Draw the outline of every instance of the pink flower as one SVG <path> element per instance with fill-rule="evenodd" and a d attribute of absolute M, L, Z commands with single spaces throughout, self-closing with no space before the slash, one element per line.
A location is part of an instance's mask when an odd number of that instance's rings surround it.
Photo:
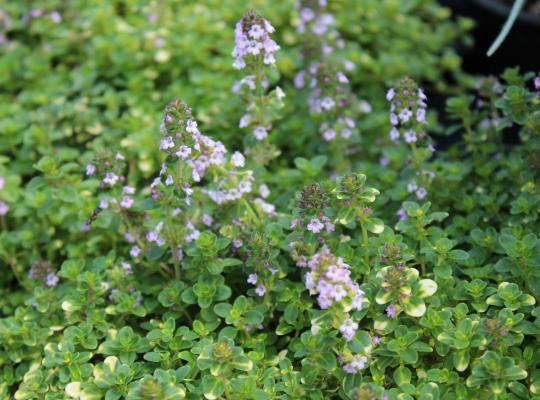
<path fill-rule="evenodd" d="M 266 293 L 266 289 L 264 285 L 262 284 L 260 284 L 255 290 L 258 296 L 262 297 Z"/>
<path fill-rule="evenodd" d="M 396 312 L 396 308 L 394 304 L 392 304 L 386 307 L 386 313 L 387 317 L 394 319 L 395 319 L 397 315 Z"/>
<path fill-rule="evenodd" d="M 251 116 L 248 114 L 244 114 L 246 115 L 242 116 L 239 122 L 239 126 L 240 128 L 244 128 L 248 126 L 251 120 Z"/>
<path fill-rule="evenodd" d="M 110 172 L 106 174 L 104 180 L 103 178 L 103 183 L 109 184 L 110 186 L 114 186 L 118 180 L 119 178 L 117 175 L 111 172 Z"/>
<path fill-rule="evenodd" d="M 86 175 L 89 176 L 93 175 L 95 173 L 96 169 L 94 165 L 92 164 L 87 164 L 86 167 Z"/>
<path fill-rule="evenodd" d="M 265 184 L 261 184 L 259 187 L 259 193 L 261 197 L 265 199 L 270 195 L 270 191 L 267 185 Z"/>
<path fill-rule="evenodd" d="M 245 163 L 245 159 L 242 153 L 241 153 L 237 151 L 235 152 L 234 152 L 231 158 L 231 160 L 234 166 L 237 167 L 244 167 Z"/>
<path fill-rule="evenodd" d="M 400 119 L 402 123 L 407 123 L 410 119 L 412 116 L 412 111 L 407 108 L 405 108 L 401 110 L 399 114 L 399 119 Z"/>
<path fill-rule="evenodd" d="M 346 341 L 351 341 L 354 337 L 358 328 L 359 325 L 351 319 L 350 318 L 343 321 L 343 322 L 339 328 L 340 331 L 343 335 Z"/>
<path fill-rule="evenodd" d="M 53 287 L 57 285 L 59 281 L 59 277 L 55 274 L 54 273 L 50 273 L 46 276 L 45 281 L 46 286 L 51 287 Z"/>
<path fill-rule="evenodd" d="M 121 264 L 122 268 L 126 274 L 127 275 L 132 273 L 132 268 L 130 264 L 126 262 L 122 262 Z"/>
<path fill-rule="evenodd" d="M 252 58 L 261 56 L 265 64 L 275 64 L 275 53 L 279 48 L 276 42 L 268 36 L 275 31 L 274 27 L 265 19 L 256 13 L 251 11 L 246 13 L 236 25 L 235 30 L 235 46 L 233 50 L 232 55 L 235 59 L 233 66 L 238 69 L 244 69 L 247 65 L 246 61 Z"/>
<path fill-rule="evenodd" d="M 416 112 L 416 116 L 417 122 L 421 123 L 425 123 L 426 121 L 426 112 L 424 108 L 419 108 Z"/>
<path fill-rule="evenodd" d="M 328 129 L 323 132 L 323 139 L 326 141 L 330 141 L 334 139 L 335 139 L 336 135 L 336 131 L 332 129 Z"/>
<path fill-rule="evenodd" d="M 253 135 L 254 135 L 256 139 L 261 141 L 268 137 L 267 131 L 264 127 L 258 126 L 253 131 Z"/>
<path fill-rule="evenodd" d="M 392 141 L 397 142 L 399 141 L 400 134 L 398 130 L 395 127 L 391 129 L 389 136 Z"/>
<path fill-rule="evenodd" d="M 351 362 L 348 363 L 343 366 L 344 371 L 350 374 L 354 374 L 361 370 L 365 368 L 366 365 L 368 360 L 367 357 L 358 355 L 354 355 Z"/>
<path fill-rule="evenodd" d="M 404 134 L 404 138 L 407 143 L 413 143 L 417 141 L 417 139 L 416 132 L 413 130 L 409 130 Z"/>
<path fill-rule="evenodd" d="M 137 246 L 133 246 L 130 251 L 130 255 L 134 258 L 138 257 L 141 251 L 139 247 Z"/>
<path fill-rule="evenodd" d="M 0 200 L 0 216 L 4 216 L 8 213 L 10 208 L 8 204 L 3 201 Z"/>
<path fill-rule="evenodd" d="M 314 233 L 318 233 L 324 228 L 324 224 L 322 224 L 320 220 L 316 218 L 313 218 L 309 223 L 307 226 L 307 229 L 312 232 Z"/>
<path fill-rule="evenodd" d="M 207 226 L 211 226 L 213 221 L 213 217 L 207 214 L 204 214 L 202 220 L 203 224 Z"/>
<path fill-rule="evenodd" d="M 320 104 L 323 109 L 328 111 L 332 109 L 335 105 L 335 101 L 331 98 L 329 97 L 325 97 L 321 102 L 321 104 Z"/>
<path fill-rule="evenodd" d="M 134 200 L 130 197 L 128 196 L 124 196 L 120 202 L 120 206 L 124 208 L 128 209 L 132 207 L 134 203 Z"/>
<path fill-rule="evenodd" d="M 249 283 L 255 285 L 257 282 L 258 277 L 257 274 L 253 273 L 249 275 L 247 281 Z"/>

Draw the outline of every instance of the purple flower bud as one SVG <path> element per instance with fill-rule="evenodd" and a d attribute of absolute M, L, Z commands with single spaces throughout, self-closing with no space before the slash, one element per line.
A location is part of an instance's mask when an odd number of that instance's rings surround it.
<path fill-rule="evenodd" d="M 50 273 L 46 276 L 45 281 L 46 286 L 51 287 L 53 287 L 57 285 L 59 281 L 59 277 L 55 274 L 54 273 Z"/>

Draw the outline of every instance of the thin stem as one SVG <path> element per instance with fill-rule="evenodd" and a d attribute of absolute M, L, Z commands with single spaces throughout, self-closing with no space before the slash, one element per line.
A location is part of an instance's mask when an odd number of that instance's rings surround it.
<path fill-rule="evenodd" d="M 242 203 L 245 207 L 248 213 L 254 220 L 254 222 L 260 222 L 259 218 L 255 211 L 251 206 L 248 201 L 244 198 L 242 198 Z"/>
<path fill-rule="evenodd" d="M 420 264 L 422 276 L 425 277 L 426 275 L 426 271 L 425 260 L 423 259 L 421 259 Z"/>
<path fill-rule="evenodd" d="M 177 240 L 176 235 L 172 226 L 170 218 L 166 218 L 165 222 L 171 241 L 171 250 L 174 266 L 175 273 L 175 277 L 178 281 L 180 278 L 180 268 L 178 254 L 178 244 Z M 170 210 L 167 210 L 167 215 L 170 215 Z"/>
<path fill-rule="evenodd" d="M 137 244 L 140 248 L 142 251 L 145 247 L 146 246 L 144 244 L 137 233 L 136 233 L 134 228 L 125 212 L 121 209 L 120 210 L 120 214 L 124 222 L 129 233 L 134 239 Z"/>
<path fill-rule="evenodd" d="M 186 318 L 189 322 L 191 327 L 193 326 L 193 321 L 191 317 L 184 307 L 182 307 L 181 306 L 182 312 Z"/>
<path fill-rule="evenodd" d="M 362 232 L 363 243 L 364 251 L 365 251 L 364 255 L 364 259 L 366 266 L 367 270 L 365 278 L 366 282 L 367 281 L 370 271 L 369 261 L 368 246 L 368 241 L 369 239 L 367 230 L 361 220 L 360 219 L 360 224 Z"/>
<path fill-rule="evenodd" d="M 414 142 L 410 144 L 410 146 L 412 154 L 413 167 L 418 171 L 420 178 L 420 186 L 425 188 L 426 184 L 425 179 L 425 177 L 422 171 L 422 160 L 415 143 Z"/>
<path fill-rule="evenodd" d="M 232 399 L 231 398 L 230 392 L 228 386 L 228 384 L 229 383 L 225 382 L 225 398 L 228 400 Z"/>

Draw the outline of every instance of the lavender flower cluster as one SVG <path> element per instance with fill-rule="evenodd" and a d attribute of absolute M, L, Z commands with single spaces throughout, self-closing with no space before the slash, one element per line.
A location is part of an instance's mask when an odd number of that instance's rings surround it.
<path fill-rule="evenodd" d="M 366 102 L 361 102 L 359 106 L 355 97 L 350 88 L 348 78 L 337 66 L 336 62 L 328 59 L 328 56 L 334 52 L 334 47 L 343 48 L 345 43 L 333 27 L 335 20 L 333 16 L 324 9 L 328 6 L 326 1 L 308 0 L 299 3 L 300 13 L 300 23 L 297 29 L 300 34 L 305 34 L 305 42 L 302 56 L 306 59 L 315 60 L 306 69 L 299 72 L 296 76 L 294 82 L 296 88 L 301 89 L 305 88 L 309 91 L 308 98 L 308 105 L 310 112 L 324 117 L 318 128 L 324 140 L 329 142 L 342 138 L 346 140 L 351 138 L 356 127 L 356 111 L 371 112 L 371 106 Z M 350 62 L 344 62 L 345 66 L 349 69 L 353 69 L 355 65 Z"/>
<path fill-rule="evenodd" d="M 362 310 L 364 299 L 364 293 L 357 283 L 351 279 L 351 275 L 350 266 L 343 261 L 343 259 L 332 254 L 327 246 L 323 246 L 321 250 L 311 256 L 311 258 L 306 262 L 300 258 L 296 264 L 301 267 L 308 267 L 309 271 L 305 275 L 305 285 L 311 294 L 318 294 L 318 303 L 321 309 L 328 309 L 335 305 L 339 305 L 342 310 L 346 312 L 353 310 Z M 358 328 L 358 323 L 347 317 L 341 324 L 339 329 L 346 341 L 352 341 Z"/>
<path fill-rule="evenodd" d="M 200 182 L 212 167 L 219 171 L 221 177 L 213 187 L 201 190 L 218 204 L 238 200 L 245 194 L 252 191 L 253 178 L 250 170 L 241 170 L 245 165 L 245 156 L 236 150 L 228 160 L 226 156 L 227 150 L 220 141 L 216 141 L 200 132 L 197 123 L 192 116 L 192 111 L 187 105 L 179 100 L 175 100 L 169 104 L 165 110 L 161 131 L 164 136 L 160 143 L 160 148 L 170 157 L 177 160 L 180 164 L 178 168 L 169 171 L 167 164 L 163 164 L 159 177 L 155 179 L 151 186 L 154 192 L 162 181 L 163 176 L 165 186 L 171 186 L 176 183 L 186 194 L 186 201 L 189 205 L 189 200 L 192 193 L 191 185 L 179 171 L 183 171 L 183 166 L 187 165 L 191 171 L 191 179 L 195 182 Z"/>
<path fill-rule="evenodd" d="M 230 182 L 222 178 L 217 184 L 217 186 L 211 189 L 202 189 L 202 192 L 208 195 L 216 204 L 220 205 L 226 202 L 235 201 L 241 199 L 243 195 L 252 192 L 252 186 L 254 179 L 249 170 L 241 178 L 237 185 L 231 186 Z M 230 172 L 230 176 L 239 177 L 234 172 Z"/>
<path fill-rule="evenodd" d="M 240 120 L 239 128 L 251 128 L 255 140 L 262 141 L 266 139 L 271 128 L 271 115 L 276 113 L 271 110 L 263 110 L 269 107 L 277 110 L 283 106 L 282 100 L 286 96 L 281 88 L 277 87 L 266 96 L 265 93 L 269 86 L 269 81 L 264 72 L 265 66 L 275 64 L 275 54 L 279 47 L 269 35 L 275 31 L 268 21 L 254 11 L 248 11 L 237 24 L 235 31 L 235 46 L 232 54 L 235 60 L 233 66 L 238 69 L 248 68 L 251 73 L 235 83 L 233 87 L 233 92 L 242 96 L 244 102 L 248 104 L 247 111 Z"/>
<path fill-rule="evenodd" d="M 92 176 L 96 175 L 100 180 L 100 188 L 110 187 L 114 187 L 125 182 L 125 176 L 123 175 L 123 171 L 126 165 L 125 158 L 121 153 L 117 152 L 113 155 L 113 153 L 109 151 L 103 151 L 98 154 L 94 162 L 87 164 L 85 170 L 87 176 Z"/>
<path fill-rule="evenodd" d="M 369 359 L 365 356 L 359 355 L 353 355 L 351 360 L 343 365 L 343 370 L 347 373 L 351 374 L 355 374 L 366 367 L 368 360 Z"/>
<path fill-rule="evenodd" d="M 405 142 L 411 144 L 427 137 L 427 134 L 422 127 L 427 123 L 426 118 L 427 97 L 423 91 L 412 79 L 405 77 L 397 84 L 395 88 L 390 88 L 386 94 L 386 98 L 390 103 L 390 121 L 392 128 L 389 135 L 391 140 L 397 144 L 402 136 Z"/>
<path fill-rule="evenodd" d="M 281 108 L 283 105 L 283 100 L 286 96 L 285 92 L 278 86 L 266 96 L 263 94 L 257 96 L 256 89 L 257 87 L 255 75 L 248 75 L 234 84 L 232 91 L 236 94 L 242 95 L 248 105 L 246 113 L 240 118 L 239 125 L 240 128 L 252 128 L 252 133 L 256 140 L 261 141 L 266 139 L 271 128 L 271 122 L 266 114 L 260 112 L 260 107 L 265 103 L 271 103 L 276 108 Z M 260 83 L 263 92 L 267 90 L 269 86 L 268 77 L 262 76 Z"/>
<path fill-rule="evenodd" d="M 364 292 L 359 288 L 358 284 L 351 279 L 350 274 L 350 266 L 344 262 L 341 257 L 337 257 L 332 254 L 327 246 L 323 246 L 321 250 L 313 255 L 307 263 L 310 271 L 306 273 L 306 287 L 310 290 L 311 294 L 318 294 L 318 300 L 319 306 L 323 309 L 327 309 L 335 303 L 339 303 L 343 305 L 344 310 L 348 311 L 352 309 L 361 310 L 364 297 Z"/>
<path fill-rule="evenodd" d="M 406 190 L 410 193 L 414 193 L 419 200 L 424 200 L 428 193 L 426 188 L 435 176 L 434 172 L 423 169 L 421 160 L 418 157 L 417 146 L 422 140 L 425 144 L 429 154 L 435 152 L 435 149 L 430 141 L 425 129 L 427 122 L 426 117 L 427 97 L 423 91 L 412 79 L 406 77 L 397 83 L 396 87 L 388 90 L 386 97 L 390 104 L 390 122 L 392 126 L 389 136 L 394 143 L 399 143 L 401 138 L 412 147 L 413 164 L 416 171 L 417 178 L 408 182 Z"/>
<path fill-rule="evenodd" d="M 195 182 L 200 182 L 204 176 L 209 167 L 213 165 L 220 166 L 225 163 L 225 154 L 227 151 L 224 145 L 219 141 L 215 141 L 208 136 L 204 135 L 199 131 L 197 122 L 193 119 L 191 109 L 184 103 L 179 100 L 174 100 L 166 107 L 161 128 L 163 138 L 160 142 L 160 150 L 164 151 L 168 156 L 182 160 L 191 168 L 192 178 Z M 166 176 L 165 184 L 168 186 L 174 184 L 174 179 L 173 175 L 164 173 Z M 182 178 L 177 176 L 177 179 Z"/>
<path fill-rule="evenodd" d="M 280 48 L 270 36 L 275 30 L 268 20 L 265 19 L 257 13 L 253 11 L 248 11 L 236 25 L 235 32 L 235 45 L 232 54 L 235 59 L 233 66 L 238 69 L 244 69 L 248 64 L 247 59 L 252 58 L 256 63 L 262 60 L 263 64 L 271 65 L 275 63 L 275 52 Z"/>
<path fill-rule="evenodd" d="M 335 48 L 344 48 L 344 42 L 335 28 L 336 21 L 334 16 L 326 10 L 328 4 L 326 0 L 300 0 L 298 5 L 300 20 L 296 31 L 309 39 L 305 42 L 307 56 L 327 56 L 334 52 Z"/>

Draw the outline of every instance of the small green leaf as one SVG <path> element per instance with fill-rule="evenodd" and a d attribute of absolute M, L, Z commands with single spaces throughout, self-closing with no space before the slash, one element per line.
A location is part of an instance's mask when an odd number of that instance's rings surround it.
<path fill-rule="evenodd" d="M 428 279 L 423 279 L 417 282 L 417 290 L 414 291 L 417 296 L 421 298 L 424 298 L 432 296 L 436 292 L 438 287 L 436 282 L 432 280 Z"/>
<path fill-rule="evenodd" d="M 399 386 L 410 383 L 412 374 L 410 370 L 406 367 L 402 366 L 395 370 L 393 376 L 395 383 Z"/>
<path fill-rule="evenodd" d="M 405 313 L 411 316 L 419 318 L 424 315 L 426 311 L 426 307 L 424 301 L 417 297 L 413 296 L 404 301 L 403 305 Z"/>
<path fill-rule="evenodd" d="M 205 375 L 203 378 L 203 386 L 202 384 L 203 389 L 204 397 L 209 400 L 213 400 L 217 399 L 224 393 L 225 389 L 225 384 L 222 378 L 218 378 L 210 375 Z"/>
<path fill-rule="evenodd" d="M 147 353 L 142 357 L 146 360 L 152 362 L 159 362 L 161 361 L 161 357 L 159 353 L 155 352 L 151 352 Z"/>

